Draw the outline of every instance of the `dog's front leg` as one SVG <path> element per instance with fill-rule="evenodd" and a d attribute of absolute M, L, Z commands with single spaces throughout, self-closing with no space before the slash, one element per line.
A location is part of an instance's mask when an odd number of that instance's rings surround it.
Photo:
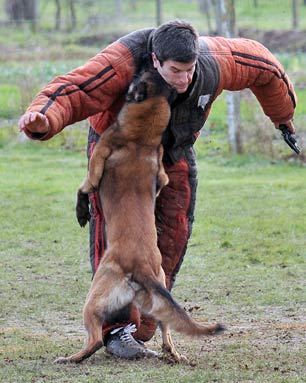
<path fill-rule="evenodd" d="M 163 155 L 164 151 L 163 149 L 163 145 L 159 145 L 158 150 L 158 164 L 159 168 L 157 176 L 157 191 L 156 195 L 157 197 L 160 193 L 161 189 L 169 183 L 169 179 L 165 171 L 163 164 Z"/>
<path fill-rule="evenodd" d="M 77 219 L 81 227 L 84 227 L 90 219 L 89 202 L 89 197 L 87 193 L 82 192 L 82 188 L 79 188 L 77 193 L 76 212 Z M 87 180 L 87 179 L 88 178 L 84 179 Z"/>
<path fill-rule="evenodd" d="M 103 174 L 104 166 L 106 158 L 111 154 L 111 150 L 105 143 L 103 139 L 100 139 L 97 144 L 94 150 L 91 158 L 89 164 L 89 168 L 88 173 L 84 180 L 80 186 L 77 193 L 76 214 L 80 226 L 84 227 L 90 219 L 89 203 L 89 199 L 88 194 L 98 188 L 101 179 Z"/>
<path fill-rule="evenodd" d="M 87 183 L 85 180 L 81 186 L 83 192 L 88 193 L 94 189 L 97 189 L 103 174 L 105 161 L 111 153 L 111 148 L 106 144 L 104 139 L 100 138 L 94 149 L 93 153 L 90 159 L 88 172 L 87 179 Z"/>

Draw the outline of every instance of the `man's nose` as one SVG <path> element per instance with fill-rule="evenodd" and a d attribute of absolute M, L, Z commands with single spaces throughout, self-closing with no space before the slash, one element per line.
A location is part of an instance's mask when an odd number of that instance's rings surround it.
<path fill-rule="evenodd" d="M 185 84 L 190 82 L 192 77 L 190 73 L 188 72 L 184 72 L 180 73 L 180 81 Z"/>
<path fill-rule="evenodd" d="M 190 77 L 188 72 L 181 72 L 180 75 L 180 81 L 184 83 L 188 83 L 190 81 Z"/>

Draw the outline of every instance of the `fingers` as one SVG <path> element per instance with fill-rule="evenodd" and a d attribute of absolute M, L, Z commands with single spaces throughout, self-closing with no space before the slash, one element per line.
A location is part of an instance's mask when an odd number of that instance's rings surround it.
<path fill-rule="evenodd" d="M 288 121 L 285 123 L 285 124 L 293 135 L 295 132 L 295 128 L 293 124 L 292 120 Z"/>
<path fill-rule="evenodd" d="M 27 112 L 20 118 L 19 123 L 19 130 L 22 131 L 29 125 L 34 122 L 40 113 L 36 112 Z"/>
<path fill-rule="evenodd" d="M 18 124 L 19 130 L 19 131 L 23 131 L 26 129 L 31 132 L 34 133 L 45 133 L 47 132 L 49 128 L 49 124 L 48 120 L 46 116 L 38 112 L 26 112 L 20 119 Z"/>
<path fill-rule="evenodd" d="M 286 126 L 293 135 L 295 132 L 295 128 L 293 124 L 293 121 L 292 120 L 288 120 L 284 122 L 276 123 L 274 124 L 276 129 L 279 129 L 280 125 L 286 125 Z"/>

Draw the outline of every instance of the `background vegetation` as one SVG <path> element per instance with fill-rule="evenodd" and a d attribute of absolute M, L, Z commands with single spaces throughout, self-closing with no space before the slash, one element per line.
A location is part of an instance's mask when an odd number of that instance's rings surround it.
<path fill-rule="evenodd" d="M 306 380 L 305 351 L 306 309 L 305 290 L 306 255 L 305 186 L 304 153 L 298 159 L 285 144 L 264 115 L 253 96 L 247 91 L 242 92 L 243 142 L 244 155 L 231 155 L 228 142 L 225 99 L 223 95 L 217 101 L 196 145 L 199 171 L 199 187 L 194 230 L 183 266 L 176 283 L 173 294 L 195 318 L 201 321 L 220 321 L 228 325 L 228 331 L 219 338 L 195 340 L 174 334 L 178 349 L 192 360 L 189 366 L 167 364 L 164 360 L 150 360 L 134 362 L 115 361 L 102 351 L 80 366 L 56 366 L 51 363 L 57 356 L 70 353 L 81 347 L 84 335 L 81 312 L 91 277 L 88 255 L 88 232 L 79 228 L 74 217 L 75 191 L 86 170 L 85 152 L 88 123 L 83 122 L 67 128 L 53 140 L 43 143 L 30 142 L 17 132 L 17 121 L 34 96 L 47 81 L 83 63 L 119 35 L 137 28 L 155 24 L 155 1 L 122 1 L 122 15 L 116 16 L 116 1 L 76 1 L 76 23 L 73 31 L 66 1 L 62 1 L 62 23 L 56 31 L 55 13 L 56 9 L 54 0 L 38 1 L 38 18 L 34 31 L 30 21 L 10 22 L 4 10 L 4 0 L 0 0 L 0 214 L 1 230 L 0 253 L 0 335 L 0 381 L 7 382 L 172 382 L 254 382 L 301 383 Z M 236 1 L 236 13 L 239 33 L 265 42 L 280 59 L 295 85 L 299 100 L 295 120 L 300 146 L 305 148 L 306 84 L 305 66 L 305 7 L 299 0 L 300 17 L 299 30 L 292 30 L 292 2 L 283 0 L 263 1 Z M 197 0 L 166 0 L 162 2 L 164 20 L 176 17 L 188 19 L 203 33 L 214 33 L 214 16 L 211 10 L 211 28 L 206 14 L 200 13 Z M 161 337 L 158 332 L 149 346 L 159 351 Z"/>
<path fill-rule="evenodd" d="M 10 21 L 4 11 L 5 0 L 0 0 L 0 146 L 17 137 L 16 122 L 35 95 L 45 84 L 55 76 L 78 66 L 101 50 L 105 45 L 124 33 L 128 32 L 137 27 L 146 27 L 155 23 L 155 14 L 156 2 L 139 0 L 129 1 L 74 1 L 75 7 L 76 23 L 72 31 L 71 26 L 71 17 L 68 5 L 72 1 L 61 1 L 61 23 L 56 22 L 56 2 L 52 0 L 42 0 L 37 3 L 37 17 L 35 31 L 31 28 L 31 22 L 23 19 L 14 22 Z M 236 23 L 240 35 L 258 39 L 273 50 L 280 59 L 295 85 L 299 100 L 295 121 L 301 145 L 306 141 L 305 132 L 305 88 L 306 34 L 303 29 L 306 18 L 306 6 L 299 0 L 299 30 L 291 30 L 292 20 L 292 2 L 288 0 L 262 1 L 248 1 L 236 0 Z M 258 153 L 274 159 L 295 158 L 290 151 L 280 142 L 279 133 L 274 131 L 271 123 L 263 114 L 256 100 L 247 90 L 241 94 L 242 134 L 243 152 L 251 154 Z M 194 23 L 201 33 L 216 33 L 213 1 L 207 2 L 211 6 L 206 8 L 204 13 L 199 11 L 199 0 L 167 0 L 162 3 L 162 16 L 164 20 L 178 17 L 185 18 Z M 203 130 L 203 138 L 213 143 L 210 147 L 213 151 L 221 149 L 222 154 L 229 152 L 226 115 L 226 104 L 224 94 L 214 107 L 208 122 Z M 86 122 L 67 130 L 55 141 L 50 142 L 51 147 L 58 144 L 68 147 L 79 147 L 84 148 L 86 140 Z M 115 14 L 118 8 L 121 3 L 119 16 Z M 304 153 L 299 159 L 305 161 Z"/>

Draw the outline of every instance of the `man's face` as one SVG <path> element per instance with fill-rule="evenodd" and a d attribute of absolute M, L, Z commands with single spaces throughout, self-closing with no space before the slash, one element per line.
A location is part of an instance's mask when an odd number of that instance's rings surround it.
<path fill-rule="evenodd" d="M 185 92 L 190 84 L 191 84 L 196 65 L 196 60 L 188 63 L 182 63 L 177 61 L 169 60 L 164 61 L 162 66 L 154 53 L 152 53 L 153 65 L 168 84 L 175 88 L 178 93 L 181 94 Z"/>

